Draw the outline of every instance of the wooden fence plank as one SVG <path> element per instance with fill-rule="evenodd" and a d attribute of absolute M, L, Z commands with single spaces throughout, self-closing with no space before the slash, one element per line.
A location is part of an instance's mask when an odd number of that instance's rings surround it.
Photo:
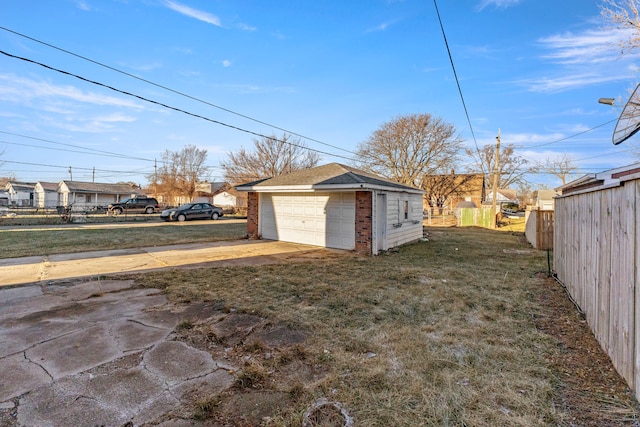
<path fill-rule="evenodd" d="M 559 280 L 563 282 L 574 299 L 585 313 L 586 318 L 596 337 L 618 371 L 637 395 L 640 395 L 640 316 L 636 316 L 636 310 L 640 308 L 640 299 L 636 287 L 637 281 L 640 276 L 640 266 L 638 261 L 640 244 L 640 180 L 628 181 L 623 185 L 562 197 L 556 200 L 554 231 L 554 268 Z"/>

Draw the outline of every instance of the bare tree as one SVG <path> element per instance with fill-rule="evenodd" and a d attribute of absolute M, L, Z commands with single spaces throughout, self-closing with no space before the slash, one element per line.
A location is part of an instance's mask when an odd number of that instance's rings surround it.
<path fill-rule="evenodd" d="M 482 176 L 475 174 L 457 174 L 452 170 L 450 174 L 434 175 L 425 175 L 423 178 L 421 188 L 426 192 L 424 197 L 430 207 L 437 207 L 441 213 L 448 201 L 452 203 L 460 199 L 463 200 L 468 195 L 473 193 L 477 189 L 471 188 L 475 182 L 479 178 L 482 184 Z M 480 193 L 479 198 L 481 199 L 483 195 Z"/>
<path fill-rule="evenodd" d="M 601 9 L 601 14 L 610 25 L 612 27 L 621 30 L 624 35 L 623 39 L 619 40 L 618 45 L 621 55 L 634 53 L 640 46 L 640 15 L 639 11 L 640 5 L 640 0 L 602 0 Z"/>
<path fill-rule="evenodd" d="M 287 173 L 316 166 L 321 161 L 318 153 L 310 150 L 304 145 L 300 138 L 285 133 L 279 138 L 274 135 L 254 140 L 254 152 L 242 148 L 236 152 L 230 152 L 226 161 L 220 163 L 225 172 L 225 180 L 233 184 L 240 184 L 281 175 Z"/>
<path fill-rule="evenodd" d="M 504 189 L 509 188 L 524 181 L 524 176 L 530 169 L 527 167 L 528 161 L 515 153 L 515 148 L 513 144 L 509 144 L 500 148 L 498 171 L 499 177 L 498 187 Z M 491 175 L 494 171 L 495 165 L 495 154 L 496 146 L 488 144 L 478 151 L 466 149 L 466 153 L 469 157 L 475 159 L 470 168 L 480 170 L 487 174 Z"/>
<path fill-rule="evenodd" d="M 16 175 L 12 173 L 8 173 L 8 174 L 4 176 L 0 176 L 0 189 L 4 189 L 10 181 L 11 182 L 17 181 Z"/>
<path fill-rule="evenodd" d="M 519 203 L 520 208 L 524 208 L 527 206 L 532 204 L 534 199 L 534 195 L 535 191 L 532 184 L 523 180 L 522 182 L 518 183 L 518 190 L 517 194 L 518 194 L 517 198 Z"/>
<path fill-rule="evenodd" d="M 359 159 L 356 163 L 361 168 L 404 184 L 414 186 L 420 186 L 425 175 L 444 173 L 454 167 L 462 148 L 462 141 L 457 134 L 454 126 L 428 114 L 414 114 L 400 117 L 385 123 L 364 142 L 359 145 L 358 150 Z"/>
<path fill-rule="evenodd" d="M 172 203 L 179 199 L 185 198 L 191 201 L 195 195 L 196 187 L 196 183 L 205 179 L 210 169 L 205 164 L 207 156 L 207 151 L 203 149 L 199 149 L 192 145 L 187 145 L 182 150 L 175 152 L 168 150 L 163 154 L 161 163 L 156 173 L 148 176 L 151 182 L 156 194 L 161 195 Z"/>
<path fill-rule="evenodd" d="M 567 178 L 571 177 L 578 169 L 570 155 L 562 154 L 554 158 L 549 157 L 548 156 L 544 162 L 536 162 L 536 170 L 545 173 L 555 176 L 561 180 L 562 185 L 566 184 Z"/>

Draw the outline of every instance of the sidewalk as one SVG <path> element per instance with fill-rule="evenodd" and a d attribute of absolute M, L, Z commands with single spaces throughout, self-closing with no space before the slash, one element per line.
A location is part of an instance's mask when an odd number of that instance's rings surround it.
<path fill-rule="evenodd" d="M 190 267 L 207 265 L 213 263 L 238 264 L 262 264 L 295 256 L 321 256 L 327 253 L 337 251 L 319 247 L 278 241 L 258 240 L 238 240 L 198 244 L 191 244 L 77 253 L 5 259 L 0 259 L 0 286 L 16 285 L 110 274 L 139 272 L 171 267 Z"/>

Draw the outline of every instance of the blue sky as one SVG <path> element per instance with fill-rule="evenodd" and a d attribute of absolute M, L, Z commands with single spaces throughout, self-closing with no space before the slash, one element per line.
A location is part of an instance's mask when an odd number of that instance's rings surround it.
<path fill-rule="evenodd" d="M 532 161 L 568 154 L 585 174 L 634 163 L 629 142 L 613 147 L 610 138 L 622 105 L 637 82 L 637 57 L 620 57 L 615 45 L 621 34 L 606 29 L 596 0 L 438 0 L 438 6 L 470 119 L 470 128 L 462 104 L 432 0 L 309 1 L 151 0 L 1 0 L 0 9 L 0 50 L 210 119 L 205 120 L 141 100 L 20 59 L 0 54 L 0 162 L 0 177 L 13 172 L 21 181 L 57 181 L 70 178 L 69 165 L 74 180 L 105 182 L 132 181 L 143 184 L 166 149 L 177 151 L 189 143 L 207 150 L 212 180 L 221 180 L 220 161 L 239 147 L 252 148 L 254 135 L 234 128 L 262 134 L 283 133 L 267 124 L 306 136 L 308 147 L 339 156 L 322 155 L 322 164 L 334 161 L 346 163 L 361 142 L 385 122 L 404 114 L 430 113 L 454 125 L 469 148 L 494 143 L 499 128 L 503 144 L 516 144 L 519 154 Z M 172 89 L 165 90 L 37 42 L 43 42 Z M 559 180 L 539 174 L 530 181 L 557 187 Z M 614 107 L 597 104 L 599 97 L 619 98 Z M 171 92 L 182 92 L 205 103 Z"/>

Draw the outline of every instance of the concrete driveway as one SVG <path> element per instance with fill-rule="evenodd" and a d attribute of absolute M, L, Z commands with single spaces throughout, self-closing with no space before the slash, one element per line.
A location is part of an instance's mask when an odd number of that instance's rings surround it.
<path fill-rule="evenodd" d="M 159 419 L 164 414 L 187 403 L 196 395 L 208 395 L 224 390 L 233 383 L 235 368 L 220 360 L 214 360 L 210 354 L 171 339 L 171 332 L 182 319 L 206 318 L 214 313 L 212 307 L 202 304 L 179 308 L 169 304 L 164 296 L 156 289 L 133 289 L 131 281 L 82 281 L 74 284 L 44 286 L 34 285 L 0 289 L 0 425 L 37 427 L 82 425 L 91 426 L 139 426 Z"/>
<path fill-rule="evenodd" d="M 0 261 L 0 279 L 3 285 L 21 285 L 0 287 L 0 425 L 9 427 L 90 426 L 188 426 L 209 424 L 197 422 L 184 412 L 194 401 L 224 391 L 234 383 L 239 367 L 176 339 L 174 331 L 181 322 L 201 321 L 217 325 L 216 336 L 237 334 L 240 326 L 230 323 L 226 332 L 220 320 L 228 316 L 213 304 L 201 303 L 179 306 L 170 303 L 159 289 L 137 289 L 131 280 L 105 280 L 96 276 L 113 273 L 134 272 L 171 267 L 188 267 L 221 264 L 259 264 L 288 260 L 325 257 L 328 253 L 346 253 L 316 247 L 272 241 L 235 241 L 224 242 L 25 258 Z M 248 325 L 246 333 L 250 333 L 254 325 Z"/>
<path fill-rule="evenodd" d="M 272 262 L 290 257 L 320 257 L 328 253 L 343 252 L 319 247 L 278 241 L 258 240 L 232 241 L 114 250 L 79 253 L 4 259 L 0 260 L 0 286 L 15 285 L 112 274 L 139 272 L 174 267 L 192 267 L 219 264 L 258 264 Z"/>

